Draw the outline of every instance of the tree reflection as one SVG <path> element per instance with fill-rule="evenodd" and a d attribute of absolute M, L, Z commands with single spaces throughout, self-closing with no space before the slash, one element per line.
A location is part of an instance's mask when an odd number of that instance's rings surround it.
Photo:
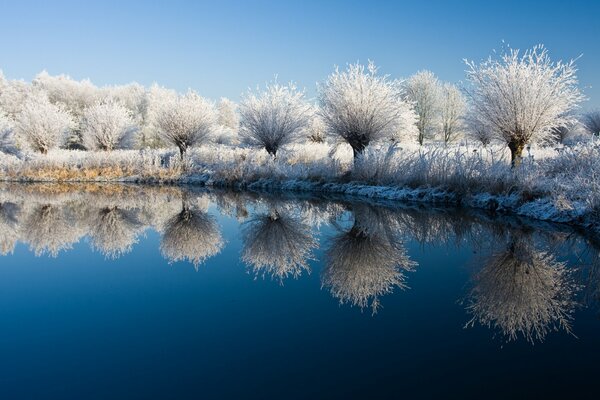
<path fill-rule="evenodd" d="M 29 211 L 22 228 L 23 235 L 29 243 L 31 249 L 37 257 L 46 254 L 56 257 L 60 251 L 71 248 L 85 233 L 84 229 L 78 224 L 79 221 L 74 218 L 66 207 L 49 204 L 43 205 L 36 205 Z"/>
<path fill-rule="evenodd" d="M 115 206 L 102 208 L 96 212 L 91 222 L 91 228 L 89 234 L 91 242 L 93 248 L 98 250 L 108 258 L 117 258 L 122 255 L 131 251 L 133 244 L 137 243 L 137 237 L 143 227 L 134 211 L 121 209 Z"/>
<path fill-rule="evenodd" d="M 196 269 L 200 263 L 217 254 L 221 251 L 223 244 L 223 240 L 217 224 L 214 218 L 197 207 L 193 207 L 184 202 L 181 212 L 169 219 L 166 224 L 162 238 L 160 248 L 163 255 L 170 262 L 176 262 L 182 260 L 186 260 L 193 263 Z"/>
<path fill-rule="evenodd" d="M 350 230 L 344 231 L 333 237 L 330 247 L 326 254 L 326 260 L 322 278 L 322 285 L 330 290 L 331 294 L 342 303 L 349 303 L 363 308 L 371 306 L 374 314 L 380 305 L 379 297 L 393 291 L 395 287 L 406 288 L 404 273 L 413 269 L 417 264 L 409 259 L 400 236 L 394 228 L 395 224 L 391 213 L 384 210 L 376 210 L 368 206 L 363 205 L 354 207 L 354 223 Z"/>
<path fill-rule="evenodd" d="M 557 261 L 553 255 L 546 252 L 536 250 L 528 237 L 511 238 L 509 245 L 500 251 L 494 251 L 474 280 L 474 285 L 470 293 L 467 309 L 473 316 L 466 326 L 472 326 L 477 322 L 485 326 L 497 329 L 510 341 L 522 336 L 531 342 L 542 341 L 550 331 L 562 329 L 571 333 L 571 319 L 576 303 L 573 298 L 577 288 L 572 279 L 572 273 L 563 262 Z"/>
<path fill-rule="evenodd" d="M 9 202 L 0 203 L 0 255 L 6 255 L 13 252 L 15 246 L 19 236 L 18 216 L 20 209 L 16 204 Z"/>
<path fill-rule="evenodd" d="M 314 237 L 309 226 L 278 211 L 274 210 L 268 214 L 255 216 L 245 223 L 243 230 L 244 247 L 242 251 L 242 260 L 252 266 L 256 274 L 268 275 L 281 281 L 289 276 L 296 278 L 301 275 L 303 271 L 310 271 L 307 260 L 311 258 L 313 249 L 317 247 L 318 243 Z"/>

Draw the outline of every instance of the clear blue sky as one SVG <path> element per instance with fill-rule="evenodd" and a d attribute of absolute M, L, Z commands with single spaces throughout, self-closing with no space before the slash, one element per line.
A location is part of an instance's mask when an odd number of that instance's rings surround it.
<path fill-rule="evenodd" d="M 484 58 L 504 40 L 514 48 L 525 48 L 544 42 L 554 59 L 568 59 L 584 55 L 578 62 L 580 82 L 591 101 L 584 107 L 600 106 L 600 1 L 409 1 L 215 1 L 206 2 L 160 1 L 46 1 L 0 0 L 0 67 L 7 77 L 30 79 L 43 68 L 52 74 L 66 73 L 77 79 L 88 78 L 100 85 L 136 81 L 146 85 L 154 82 L 180 90 L 191 88 L 210 98 L 225 96 L 236 100 L 246 88 L 271 80 L 276 73 L 281 81 L 293 80 L 314 96 L 315 82 L 325 78 L 336 65 L 344 65 L 348 62 L 374 60 L 383 72 L 396 77 L 405 77 L 421 69 L 430 69 L 442 79 L 457 82 L 464 78 L 463 58 L 479 60 Z"/>

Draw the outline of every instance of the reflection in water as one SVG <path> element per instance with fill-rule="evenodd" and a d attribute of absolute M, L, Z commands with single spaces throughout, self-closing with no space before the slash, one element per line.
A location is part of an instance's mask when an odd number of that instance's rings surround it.
<path fill-rule="evenodd" d="M 260 214 L 253 217 L 245 223 L 243 234 L 244 247 L 242 251 L 242 260 L 252 266 L 256 275 L 268 275 L 281 281 L 289 276 L 296 278 L 300 276 L 303 271 L 310 271 L 307 261 L 312 258 L 312 251 L 318 244 L 311 231 L 309 226 L 278 211 L 274 210 L 267 214 Z"/>
<path fill-rule="evenodd" d="M 382 296 L 407 287 L 405 274 L 415 269 L 417 263 L 411 260 L 404 245 L 407 240 L 421 245 L 422 250 L 440 244 L 452 244 L 476 252 L 484 259 L 483 266 L 474 277 L 466 302 L 470 320 L 467 325 L 479 324 L 498 331 L 509 340 L 521 338 L 531 341 L 541 341 L 553 330 L 569 332 L 580 286 L 575 283 L 576 278 L 586 280 L 586 296 L 595 301 L 600 297 L 600 241 L 576 234 L 569 228 L 525 221 L 516 217 L 501 217 L 470 211 L 381 204 L 377 206 L 334 196 L 326 200 L 306 194 L 295 197 L 247 192 L 208 191 L 202 188 L 156 187 L 112 185 L 67 186 L 63 185 L 0 185 L 0 254 L 5 255 L 13 252 L 17 243 L 25 243 L 36 256 L 46 255 L 54 257 L 86 236 L 92 248 L 113 260 L 130 251 L 147 228 L 161 233 L 160 252 L 169 262 L 187 261 L 196 267 L 223 250 L 224 242 L 216 217 L 209 213 L 209 204 L 215 204 L 220 213 L 245 222 L 240 224 L 242 236 L 241 259 L 256 275 L 269 276 L 281 282 L 289 277 L 299 278 L 310 272 L 309 261 L 313 260 L 319 244 L 316 234 L 322 235 L 327 248 L 320 273 L 321 283 L 338 302 L 377 311 Z M 586 258 L 584 272 L 577 275 L 564 263 L 557 261 L 558 257 L 568 256 L 573 261 L 573 253 Z M 553 253 L 537 250 L 542 248 L 554 248 Z M 464 294 L 460 293 L 448 301 L 453 302 Z M 562 254 L 557 254 L 560 247 L 567 248 Z M 330 238 L 329 227 L 336 229 Z"/>
<path fill-rule="evenodd" d="M 330 290 L 331 294 L 342 303 L 348 303 L 364 308 L 370 305 L 375 313 L 379 306 L 379 296 L 392 292 L 395 287 L 406 288 L 404 273 L 413 269 L 417 264 L 410 260 L 403 245 L 400 235 L 391 228 L 393 225 L 390 213 L 365 206 L 356 206 L 354 210 L 354 222 L 351 228 L 336 235 L 331 241 L 330 247 L 326 254 L 326 263 L 322 278 L 322 285 Z"/>
<path fill-rule="evenodd" d="M 557 261 L 554 256 L 546 252 L 536 250 L 527 236 L 514 237 L 504 249 L 493 252 L 475 278 L 467 309 L 473 315 L 468 325 L 472 326 L 475 322 L 500 330 L 508 340 L 515 340 L 521 335 L 529 341 L 543 340 L 549 331 L 561 329 L 571 333 L 571 320 L 576 304 L 574 297 L 576 291 L 571 272 L 564 263 Z"/>
<path fill-rule="evenodd" d="M 161 242 L 160 248 L 164 257 L 171 262 L 186 260 L 193 263 L 196 269 L 200 263 L 220 252 L 223 246 L 223 240 L 215 219 L 197 207 L 184 203 L 180 212 L 167 221 Z"/>
<path fill-rule="evenodd" d="M 126 253 L 131 251 L 133 244 L 137 243 L 137 238 L 143 227 L 137 216 L 135 211 L 121 209 L 115 206 L 111 207 L 105 207 L 95 212 L 90 224 L 89 236 L 91 240 L 92 247 L 98 250 L 108 258 L 117 258 Z"/>
<path fill-rule="evenodd" d="M 27 238 L 31 250 L 38 256 L 45 254 L 56 257 L 60 251 L 71 248 L 74 243 L 78 242 L 81 237 L 85 234 L 85 230 L 80 225 L 78 220 L 74 218 L 69 207 L 62 207 L 58 205 L 51 204 L 35 205 L 31 210 L 28 210 L 22 227 L 23 231 L 23 235 Z"/>

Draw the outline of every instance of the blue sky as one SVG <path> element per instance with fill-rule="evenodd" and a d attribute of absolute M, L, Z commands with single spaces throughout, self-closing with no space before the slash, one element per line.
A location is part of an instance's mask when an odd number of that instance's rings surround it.
<path fill-rule="evenodd" d="M 280 81 L 293 80 L 314 96 L 316 82 L 324 79 L 336 65 L 344 65 L 348 62 L 374 60 L 382 72 L 398 77 L 405 77 L 421 69 L 430 69 L 445 81 L 459 82 L 464 76 L 463 58 L 479 60 L 487 57 L 494 48 L 499 49 L 503 39 L 514 48 L 526 48 L 543 42 L 554 59 L 568 59 L 584 55 L 578 62 L 580 82 L 590 100 L 583 108 L 600 107 L 600 1 L 410 1 L 213 1 L 209 2 L 157 1 L 60 1 L 44 2 L 0 0 L 0 67 L 7 77 L 30 79 L 43 68 L 52 74 L 66 73 L 77 79 L 88 78 L 100 85 L 136 81 L 146 85 L 154 82 L 183 91 L 190 87 L 211 98 L 228 97 L 237 100 L 245 89 L 270 80 L 277 74 Z"/>

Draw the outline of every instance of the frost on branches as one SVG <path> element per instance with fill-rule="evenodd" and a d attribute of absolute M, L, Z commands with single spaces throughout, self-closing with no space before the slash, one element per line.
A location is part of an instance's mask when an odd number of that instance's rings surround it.
<path fill-rule="evenodd" d="M 349 65 L 345 71 L 336 70 L 319 88 L 319 99 L 321 107 L 321 114 L 328 131 L 336 135 L 352 147 L 355 160 L 371 142 L 393 138 L 399 134 L 407 134 L 414 128 L 416 121 L 416 116 L 412 108 L 403 98 L 403 88 L 401 82 L 377 75 L 377 69 L 373 63 L 369 63 L 367 68 L 359 64 Z"/>
<path fill-rule="evenodd" d="M 494 134 L 508 145 L 511 153 L 512 166 L 519 166 L 525 145 L 533 141 L 543 141 L 554 129 L 574 122 L 573 111 L 584 98 L 577 86 L 576 68 L 573 60 L 567 63 L 551 61 L 546 49 L 542 46 L 538 46 L 521 54 L 516 50 L 510 50 L 497 59 L 491 58 L 479 64 L 467 60 L 467 79 L 470 84 L 467 93 L 473 110 L 486 125 L 490 126 Z"/>
<path fill-rule="evenodd" d="M 16 132 L 32 150 L 40 153 L 45 154 L 51 149 L 56 148 L 63 144 L 68 134 L 69 129 L 73 126 L 73 120 L 69 113 L 60 107 L 51 103 L 46 97 L 41 95 L 29 98 L 25 103 L 21 112 L 16 116 L 15 127 Z"/>
<path fill-rule="evenodd" d="M 122 105 L 113 101 L 108 101 L 95 104 L 84 111 L 81 126 L 81 131 L 84 144 L 87 149 L 94 150 L 111 151 L 117 149 L 131 148 L 137 128 L 134 124 L 130 111 Z"/>
<path fill-rule="evenodd" d="M 405 83 L 405 95 L 408 101 L 414 105 L 415 111 L 418 117 L 417 125 L 418 133 L 417 140 L 420 145 L 423 145 L 425 139 L 433 136 L 437 128 L 439 122 L 440 104 L 440 83 L 433 73 L 429 71 L 420 71 L 408 79 Z"/>
<path fill-rule="evenodd" d="M 182 159 L 189 148 L 203 143 L 207 141 L 216 123 L 216 111 L 213 103 L 192 91 L 182 96 L 178 96 L 163 104 L 161 109 L 157 112 L 156 123 L 159 129 L 162 140 L 167 143 L 177 146 L 179 150 Z"/>
<path fill-rule="evenodd" d="M 250 92 L 246 94 L 240 105 L 241 126 L 240 135 L 243 142 L 249 145 L 263 148 L 274 158 L 281 147 L 297 141 L 309 124 L 312 114 L 312 106 L 305 101 L 303 92 L 298 90 L 294 84 L 282 85 L 276 83 L 267 85 L 264 91 Z"/>

